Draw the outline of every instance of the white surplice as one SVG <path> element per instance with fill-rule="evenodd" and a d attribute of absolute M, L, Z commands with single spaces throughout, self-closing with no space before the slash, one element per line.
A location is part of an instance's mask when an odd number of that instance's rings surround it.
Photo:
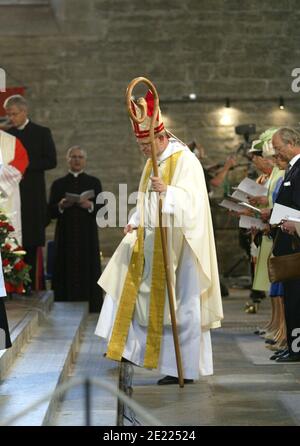
<path fill-rule="evenodd" d="M 1 201 L 1 207 L 10 221 L 15 230 L 11 235 L 15 237 L 20 245 L 22 244 L 21 207 L 19 185 L 22 178 L 22 173 L 9 163 L 14 159 L 16 147 L 16 138 L 13 136 L 5 132 L 0 130 L 0 147 L 2 166 L 0 174 L 0 191 L 2 196 Z"/>

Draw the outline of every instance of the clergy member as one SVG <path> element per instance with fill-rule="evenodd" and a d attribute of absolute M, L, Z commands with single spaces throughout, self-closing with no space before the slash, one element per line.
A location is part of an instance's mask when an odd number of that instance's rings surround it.
<path fill-rule="evenodd" d="M 22 242 L 21 213 L 19 183 L 28 165 L 28 158 L 27 153 L 21 142 L 16 138 L 1 130 L 0 131 L 0 210 L 6 214 L 15 230 L 11 235 L 15 237 L 20 245 Z M 3 297 L 6 296 L 5 284 L 3 275 L 1 253 L 0 254 L 0 350 L 11 347 L 11 343 L 7 318 Z"/>
<path fill-rule="evenodd" d="M 22 244 L 22 235 L 21 210 L 19 184 L 28 165 L 28 156 L 26 151 L 21 142 L 15 137 L 1 130 L 0 131 L 0 154 L 1 158 L 0 183 L 0 187 L 1 201 L 0 206 L 2 211 L 6 214 L 15 230 L 12 234 L 17 240 L 20 245 Z"/>
<path fill-rule="evenodd" d="M 52 286 L 54 291 L 56 301 L 89 301 L 89 312 L 99 312 L 102 304 L 102 294 L 100 289 L 97 285 L 97 281 L 101 272 L 99 244 L 96 220 L 96 214 L 99 208 L 96 204 L 96 197 L 102 192 L 101 182 L 95 177 L 89 175 L 84 172 L 86 164 L 86 152 L 77 145 L 69 149 L 67 153 L 67 162 L 69 166 L 69 173 L 52 184 L 49 203 L 49 211 L 51 218 L 56 219 L 54 265 Z M 79 200 L 79 195 L 85 193 L 86 197 Z"/>
<path fill-rule="evenodd" d="M 39 279 L 43 279 L 41 271 L 37 271 L 37 256 L 38 248 L 45 245 L 45 232 L 47 212 L 47 204 L 45 178 L 45 171 L 56 167 L 56 150 L 50 129 L 32 122 L 28 115 L 28 104 L 25 98 L 20 95 L 14 95 L 7 98 L 4 104 L 4 107 L 12 125 L 8 132 L 18 138 L 22 143 L 28 152 L 29 162 L 28 168 L 20 184 L 21 203 L 22 215 L 22 236 L 24 249 L 26 250 L 25 262 L 31 266 L 30 274 L 31 280 L 31 286 L 26 288 L 27 294 L 31 294 L 31 288 L 37 290 L 45 288 Z"/>
<path fill-rule="evenodd" d="M 124 230 L 125 236 L 107 266 L 98 283 L 107 292 L 96 329 L 96 334 L 107 341 L 106 357 L 118 361 L 125 359 L 139 366 L 157 370 L 166 376 L 158 381 L 159 385 L 178 383 L 178 377 L 168 303 L 158 220 L 158 192 L 163 198 L 163 215 L 164 223 L 167 227 L 167 234 L 171 279 L 175 298 L 177 324 L 185 383 L 191 383 L 202 375 L 211 375 L 213 371 L 212 351 L 210 329 L 219 327 L 223 315 L 214 238 L 210 209 L 203 170 L 198 160 L 186 145 L 170 134 L 165 128 L 159 110 L 155 127 L 155 141 L 159 173 L 159 177 L 153 177 L 149 128 L 153 107 L 153 94 L 149 91 L 146 96 L 148 110 L 146 120 L 141 124 L 133 124 L 134 132 L 141 152 L 148 158 L 140 182 L 137 209 Z M 132 102 L 134 113 L 140 117 L 139 108 Z"/>

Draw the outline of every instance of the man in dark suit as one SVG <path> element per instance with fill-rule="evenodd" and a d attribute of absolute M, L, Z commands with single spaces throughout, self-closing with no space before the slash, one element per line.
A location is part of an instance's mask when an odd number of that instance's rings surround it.
<path fill-rule="evenodd" d="M 279 191 L 276 203 L 296 209 L 300 210 L 300 133 L 293 129 L 285 127 L 278 130 L 274 135 L 272 139 L 273 146 L 276 152 L 281 158 L 289 163 L 287 171 L 283 182 Z M 294 350 L 293 341 L 297 338 L 293 334 L 293 330 L 300 327 L 300 279 L 295 280 L 290 280 L 283 283 L 284 289 L 284 296 L 285 312 L 287 331 L 287 339 L 288 349 L 286 353 L 277 359 L 277 362 L 300 362 L 300 353 Z M 295 247 L 292 234 L 288 226 L 283 225 L 281 229 L 278 229 L 278 235 L 274 255 L 278 256 L 291 254 L 300 250 L 300 249 Z"/>
<path fill-rule="evenodd" d="M 47 221 L 47 205 L 45 179 L 45 171 L 56 167 L 56 150 L 50 129 L 34 123 L 28 118 L 28 107 L 27 102 L 23 96 L 19 95 L 15 95 L 7 98 L 4 104 L 5 109 L 12 125 L 8 132 L 18 138 L 22 143 L 27 151 L 29 159 L 29 165 L 20 184 L 22 224 L 22 234 L 23 246 L 27 253 L 25 260 L 32 268 L 30 274 L 32 282 L 32 288 L 37 290 L 41 287 L 38 282 L 37 265 L 37 255 L 38 247 L 44 246 L 45 242 L 45 229 Z"/>

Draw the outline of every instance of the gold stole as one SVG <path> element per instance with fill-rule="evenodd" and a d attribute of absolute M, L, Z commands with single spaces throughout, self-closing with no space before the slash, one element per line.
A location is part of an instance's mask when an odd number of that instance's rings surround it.
<path fill-rule="evenodd" d="M 128 336 L 129 329 L 133 316 L 144 267 L 144 224 L 142 215 L 140 225 L 137 231 L 137 239 L 134 247 L 119 304 L 111 337 L 107 351 L 107 357 L 111 359 L 121 361 L 122 356 Z M 150 296 L 150 303 L 148 329 L 144 362 L 144 367 L 149 368 L 157 368 L 159 359 L 163 326 L 166 281 L 160 232 L 160 228 L 156 226 L 154 240 L 154 251 L 152 269 L 152 278 Z M 178 159 L 181 155 L 182 151 L 175 153 L 166 159 L 166 163 L 163 171 L 162 178 L 165 184 L 169 185 L 171 183 Z M 139 191 L 143 201 L 152 168 L 152 160 L 149 159 L 145 167 Z M 144 207 L 144 201 L 140 204 Z"/>

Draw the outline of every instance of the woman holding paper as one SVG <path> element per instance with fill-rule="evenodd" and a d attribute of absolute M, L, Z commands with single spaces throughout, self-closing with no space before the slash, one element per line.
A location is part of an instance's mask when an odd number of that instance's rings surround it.
<path fill-rule="evenodd" d="M 252 146 L 249 153 L 257 169 L 261 171 L 264 177 L 264 185 L 268 188 L 267 196 L 254 197 L 249 199 L 251 205 L 262 207 L 263 206 L 273 207 L 272 195 L 277 183 L 278 179 L 284 177 L 284 170 L 278 169 L 280 168 L 274 165 L 274 156 L 275 152 L 272 146 L 271 141 L 272 135 L 275 133 L 276 129 L 268 129 L 267 131 L 260 135 L 260 139 L 253 142 Z M 255 271 L 252 289 L 255 290 L 268 292 L 270 288 L 267 266 L 267 261 L 272 245 L 272 240 L 266 235 L 262 235 L 261 243 L 257 251 Z M 258 307 L 256 304 L 256 311 Z"/>
<path fill-rule="evenodd" d="M 261 245 L 259 248 L 256 268 L 253 286 L 254 289 L 259 289 L 264 285 L 266 292 L 269 288 L 269 294 L 271 298 L 272 309 L 271 318 L 268 324 L 259 333 L 265 334 L 266 342 L 273 345 L 268 345 L 269 349 L 276 350 L 284 347 L 286 343 L 286 331 L 284 315 L 283 292 L 282 284 L 278 283 L 270 285 L 267 268 L 267 261 L 272 245 L 272 241 L 267 235 L 263 235 Z M 262 209 L 261 215 L 264 222 L 268 220 L 273 204 L 276 199 L 281 183 L 282 183 L 286 165 L 277 157 L 274 157 L 275 152 L 269 139 L 262 146 L 262 166 L 264 161 L 271 163 L 275 162 L 276 166 L 273 167 L 272 172 L 268 181 L 268 193 L 267 197 L 260 197 L 249 201 L 253 204 L 267 204 L 268 208 Z M 261 148 L 259 145 L 255 148 Z"/>

